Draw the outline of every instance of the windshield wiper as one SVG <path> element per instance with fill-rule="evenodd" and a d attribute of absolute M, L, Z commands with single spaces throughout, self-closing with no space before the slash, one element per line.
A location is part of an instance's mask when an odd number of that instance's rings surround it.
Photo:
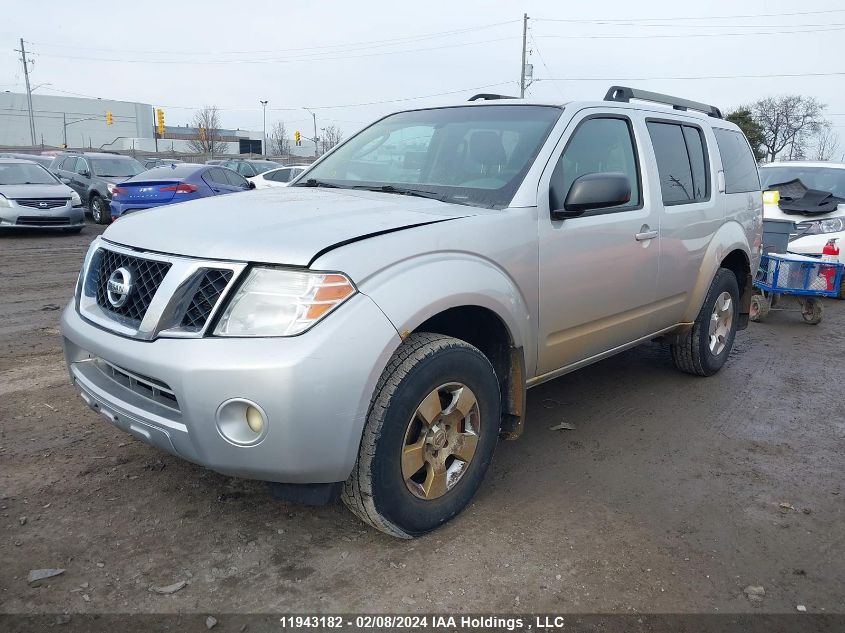
<path fill-rule="evenodd" d="M 338 188 L 338 186 L 328 182 L 315 179 L 316 178 L 308 178 L 304 183 L 295 185 L 296 186 L 315 187 L 334 188 Z"/>
<path fill-rule="evenodd" d="M 439 193 L 423 190 L 404 188 L 399 188 L 392 185 L 370 186 L 361 185 L 352 187 L 354 189 L 361 189 L 378 192 L 391 193 L 438 200 L 443 201 L 447 196 Z"/>

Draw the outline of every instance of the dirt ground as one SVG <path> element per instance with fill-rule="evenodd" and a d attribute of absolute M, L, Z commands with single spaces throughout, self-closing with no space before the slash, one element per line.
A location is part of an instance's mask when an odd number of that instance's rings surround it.
<path fill-rule="evenodd" d="M 842 383 L 845 342 L 845 302 L 827 302 L 825 319 L 818 327 L 804 324 L 797 313 L 778 313 L 740 333 L 726 369 L 710 380 L 676 373 L 664 348 L 652 343 L 530 391 L 527 430 L 521 441 L 500 443 L 491 472 L 473 504 L 458 518 L 430 536 L 401 542 L 364 527 L 342 505 L 308 508 L 271 500 L 262 483 L 231 479 L 189 464 L 135 440 L 87 409 L 69 383 L 61 354 L 58 315 L 70 295 L 87 244 L 100 230 L 89 225 L 80 237 L 34 234 L 0 237 L 0 612 L 23 613 L 426 612 L 696 613 L 795 612 L 798 604 L 811 613 L 845 613 L 845 419 Z M 26 583 L 29 569 L 63 568 L 67 571 L 35 588 Z M 148 589 L 185 580 L 188 585 L 171 595 L 157 595 Z M 762 599 L 752 602 L 743 591 L 749 585 L 764 587 Z M 553 431 L 548 428 L 564 420 L 576 429 Z"/>

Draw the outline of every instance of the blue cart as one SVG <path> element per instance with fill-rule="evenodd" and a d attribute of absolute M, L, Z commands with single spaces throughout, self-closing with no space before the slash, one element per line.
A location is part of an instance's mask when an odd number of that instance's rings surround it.
<path fill-rule="evenodd" d="M 762 256 L 761 262 L 754 284 L 758 292 L 751 297 L 750 320 L 760 322 L 771 310 L 787 310 L 788 308 L 778 307 L 782 302 L 782 296 L 796 297 L 803 320 L 810 324 L 818 324 L 823 318 L 823 305 L 820 298 L 827 297 L 837 297 L 843 273 L 843 264 L 826 262 L 816 258 L 792 254 L 770 254 Z"/>

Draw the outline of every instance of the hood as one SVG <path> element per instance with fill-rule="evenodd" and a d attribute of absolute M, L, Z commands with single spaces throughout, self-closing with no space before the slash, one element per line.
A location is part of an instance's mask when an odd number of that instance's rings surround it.
<path fill-rule="evenodd" d="M 105 239 L 127 246 L 164 253 L 204 258 L 306 266 L 318 255 L 334 247 L 372 235 L 489 212 L 484 209 L 395 194 L 337 189 L 290 187 L 257 190 L 180 203 L 133 213 L 116 221 L 103 235 Z"/>
<path fill-rule="evenodd" d="M 63 184 L 58 183 L 54 184 L 11 185 L 0 185 L 0 193 L 8 199 L 27 198 L 70 198 L 72 191 L 69 187 Z"/>

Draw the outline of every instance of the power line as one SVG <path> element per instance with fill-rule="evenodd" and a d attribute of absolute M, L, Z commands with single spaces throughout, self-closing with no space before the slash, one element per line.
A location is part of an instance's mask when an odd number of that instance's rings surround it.
<path fill-rule="evenodd" d="M 535 81 L 591 81 L 614 82 L 637 81 L 684 80 L 715 79 L 771 78 L 794 78 L 824 76 L 845 76 L 845 71 L 840 72 L 812 73 L 786 73 L 764 74 L 726 75 L 694 76 L 658 77 L 628 77 L 624 78 L 618 77 L 578 77 L 556 78 L 539 78 Z"/>
<path fill-rule="evenodd" d="M 537 37 L 551 39 L 648 39 L 681 38 L 724 37 L 739 36 L 745 37 L 752 35 L 786 35 L 823 32 L 840 31 L 845 30 L 845 24 L 835 24 L 830 28 L 784 31 L 762 31 L 727 33 L 708 33 L 674 34 L 630 35 L 538 35 Z"/>
<path fill-rule="evenodd" d="M 816 15 L 845 12 L 845 9 L 826 10 L 802 12 L 734 15 L 722 16 L 691 16 L 669 17 L 643 18 L 619 19 L 620 20 L 609 19 L 605 20 L 599 19 L 574 19 L 552 18 L 535 18 L 536 21 L 578 23 L 609 24 L 621 22 L 637 22 L 680 21 L 713 20 L 722 19 L 742 19 L 768 17 L 787 17 L 811 15 Z"/>
<path fill-rule="evenodd" d="M 39 43 L 40 46 L 51 48 L 61 48 L 110 52 L 136 53 L 147 54 L 207 55 L 214 54 L 218 55 L 243 54 L 282 53 L 341 48 L 358 47 L 365 48 L 385 46 L 450 36 L 502 26 L 519 22 L 519 20 L 509 20 L 501 22 L 452 30 L 380 40 L 373 40 L 307 47 L 283 49 L 275 49 L 232 51 L 219 50 L 208 52 L 202 52 L 178 50 L 165 50 L 119 49 L 83 46 L 61 45 L 50 43 Z M 338 53 L 344 51 L 326 51 L 330 53 Z"/>
<path fill-rule="evenodd" d="M 452 95 L 461 93 L 478 91 L 490 88 L 512 84 L 512 80 L 482 85 L 430 94 L 399 98 L 358 103 L 335 105 L 307 106 L 311 110 L 319 110 L 345 108 L 357 107 L 395 103 Z M 256 106 L 233 106 L 231 107 L 217 107 L 222 111 L 258 111 Z M 159 104 L 159 107 L 165 108 L 191 110 L 198 110 L 201 106 L 188 106 Z M 99 98 L 89 95 L 62 90 L 51 87 L 48 89 L 63 93 L 95 99 Z M 281 112 L 301 110 L 303 106 L 284 108 L 267 108 L 271 111 Z"/>
<path fill-rule="evenodd" d="M 433 47 L 367 53 L 352 55 L 345 55 L 338 57 L 320 57 L 282 58 L 246 59 L 195 60 L 193 61 L 187 60 L 114 59 L 95 57 L 61 55 L 45 53 L 38 53 L 39 56 L 52 58 L 113 63 L 162 64 L 186 66 L 191 65 L 225 65 L 236 64 L 240 65 L 272 63 L 290 63 L 314 61 L 328 61 L 345 60 L 358 58 L 421 52 L 505 41 L 515 39 L 515 36 L 498 38 L 478 41 L 450 44 Z"/>

